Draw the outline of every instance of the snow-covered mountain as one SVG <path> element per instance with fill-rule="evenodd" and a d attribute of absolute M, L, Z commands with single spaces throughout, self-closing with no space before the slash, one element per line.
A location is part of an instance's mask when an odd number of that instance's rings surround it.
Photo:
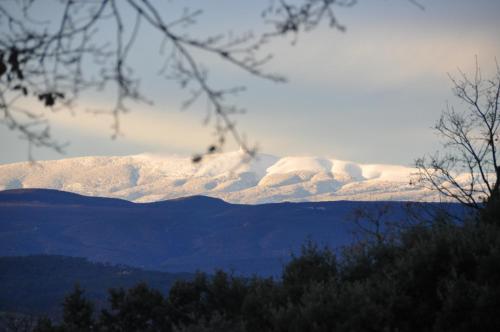
<path fill-rule="evenodd" d="M 86 195 L 121 198 L 137 202 L 149 202 L 194 195 L 203 195 L 221 198 L 232 203 L 257 203 L 293 201 L 368 200 L 394 200 L 431 201 L 436 200 L 437 196 L 424 189 L 410 185 L 410 175 L 416 171 L 412 168 L 392 165 L 363 164 L 326 158 L 312 157 L 278 157 L 261 153 L 254 159 L 245 162 L 245 155 L 240 151 L 215 154 L 207 157 L 200 164 L 193 164 L 190 157 L 150 155 L 146 154 L 116 157 L 85 157 L 48 161 L 40 161 L 34 164 L 27 162 L 0 165 L 0 189 L 31 188 L 47 188 L 68 191 Z"/>

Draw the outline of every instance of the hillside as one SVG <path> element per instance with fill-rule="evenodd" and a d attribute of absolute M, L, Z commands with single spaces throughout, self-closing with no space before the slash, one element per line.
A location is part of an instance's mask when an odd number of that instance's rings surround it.
<path fill-rule="evenodd" d="M 120 287 L 129 288 L 141 282 L 145 282 L 152 287 L 162 291 L 165 295 L 176 280 L 190 278 L 189 274 L 175 274 L 143 270 L 126 266 L 120 266 L 91 262 L 83 258 L 59 256 L 38 255 L 23 257 L 0 257 L 0 311 L 34 314 L 49 314 L 54 317 L 61 313 L 61 303 L 65 296 L 72 291 L 76 282 L 85 290 L 86 296 L 99 306 L 103 305 L 107 300 L 109 288 L 116 288 Z"/>
<path fill-rule="evenodd" d="M 381 207 L 388 207 L 389 211 L 384 220 L 402 222 L 408 218 L 409 209 L 431 209 L 445 206 L 431 203 L 414 204 L 401 202 L 350 202 L 346 201 L 326 202 L 282 203 L 255 205 L 230 204 L 218 199 L 200 196 L 150 203 L 134 203 L 116 199 L 87 197 L 71 193 L 49 190 L 25 190 L 0 191 L 0 256 L 13 256 L 43 254 L 85 257 L 93 261 L 116 263 L 169 272 L 193 272 L 197 270 L 212 272 L 216 268 L 222 268 L 244 274 L 277 275 L 292 252 L 296 252 L 308 238 L 320 244 L 336 248 L 351 243 L 358 228 L 352 221 L 352 213 L 359 208 L 376 213 Z M 458 208 L 454 205 L 449 205 L 453 210 Z"/>

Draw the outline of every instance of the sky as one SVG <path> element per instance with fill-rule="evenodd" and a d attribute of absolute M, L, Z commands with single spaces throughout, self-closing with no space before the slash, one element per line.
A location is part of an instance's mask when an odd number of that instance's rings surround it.
<path fill-rule="evenodd" d="M 266 68 L 284 75 L 289 79 L 285 84 L 274 83 L 250 76 L 242 71 L 208 58 L 202 58 L 209 65 L 212 83 L 222 86 L 246 85 L 247 90 L 232 100 L 247 112 L 237 118 L 238 127 L 250 144 L 257 143 L 260 152 L 278 155 L 315 155 L 366 163 L 383 163 L 411 165 L 415 159 L 439 148 L 439 140 L 431 128 L 448 102 L 461 108 L 454 98 L 448 74 L 456 74 L 458 69 L 470 73 L 474 70 L 476 56 L 485 77 L 495 69 L 495 58 L 500 56 L 500 19 L 500 0 L 421 0 L 424 11 L 405 0 L 360 0 L 356 6 L 337 10 L 337 19 L 348 28 L 342 32 L 323 26 L 299 37 L 296 44 L 289 38 L 276 38 L 266 49 L 275 56 Z M 204 150 L 212 138 L 213 129 L 203 124 L 206 113 L 204 105 L 196 105 L 184 111 L 179 108 L 187 95 L 172 83 L 159 77 L 157 73 L 161 66 L 157 40 L 147 30 L 141 33 L 131 59 L 141 77 L 143 88 L 155 105 L 136 104 L 121 120 L 123 136 L 112 141 L 111 117 L 88 114 L 83 110 L 107 105 L 113 97 L 106 93 L 78 101 L 82 110 L 73 114 L 62 111 L 49 115 L 54 137 L 69 144 L 64 155 L 42 148 L 33 150 L 34 157 L 39 160 L 98 155 L 124 155 L 146 153 L 189 155 Z M 204 14 L 190 32 L 194 35 L 230 31 L 235 33 L 262 29 L 260 13 L 267 1 L 202 0 L 168 1 L 174 15 L 185 6 L 203 9 Z M 0 163 L 24 161 L 28 158 L 27 143 L 0 123 Z M 42 11 L 50 18 L 57 12 L 45 6 Z M 238 148 L 230 141 L 224 149 L 229 150 Z"/>

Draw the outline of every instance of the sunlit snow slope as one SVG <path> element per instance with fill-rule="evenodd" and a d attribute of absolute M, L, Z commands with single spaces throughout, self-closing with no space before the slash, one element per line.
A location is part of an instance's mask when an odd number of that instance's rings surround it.
<path fill-rule="evenodd" d="M 220 198 L 232 203 L 257 203 L 291 201 L 364 200 L 435 200 L 436 196 L 430 195 L 428 191 L 409 184 L 411 175 L 415 170 L 408 167 L 389 165 L 362 164 L 326 158 L 310 157 L 278 157 L 259 153 L 257 158 L 248 162 L 243 162 L 244 154 L 239 151 L 211 155 L 198 164 L 192 164 L 190 157 L 142 155 L 118 157 L 86 157 L 49 161 L 40 161 L 34 164 L 28 162 L 0 165 L 0 189 L 31 188 L 49 188 L 89 195 L 121 198 L 137 202 L 148 202 L 200 194 Z"/>

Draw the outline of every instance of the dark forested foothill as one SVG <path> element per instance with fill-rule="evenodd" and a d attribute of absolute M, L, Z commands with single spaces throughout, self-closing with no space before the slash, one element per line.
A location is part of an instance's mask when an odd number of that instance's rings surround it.
<path fill-rule="evenodd" d="M 153 271 L 148 271 L 123 265 L 114 265 L 92 262 L 84 258 L 52 255 L 34 255 L 18 257 L 0 257 L 0 319 L 2 312 L 13 312 L 38 316 L 43 314 L 58 320 L 61 316 L 61 303 L 78 281 L 87 299 L 94 303 L 94 309 L 98 310 L 106 304 L 109 288 L 116 287 L 130 288 L 141 282 L 147 282 L 150 287 L 167 291 L 170 286 L 178 279 L 189 279 L 193 274 L 179 273 L 175 274 Z"/>
<path fill-rule="evenodd" d="M 63 322 L 55 323 L 45 318 L 38 321 L 35 331 L 305 331 L 500 331 L 500 227 L 473 219 L 459 224 L 440 218 L 433 223 L 408 228 L 389 240 L 380 241 L 367 239 L 336 253 L 309 243 L 284 267 L 281 279 L 263 278 L 242 278 L 220 271 L 211 276 L 200 273 L 190 280 L 177 281 L 166 295 L 143 284 L 127 289 L 110 290 L 107 309 L 99 311 L 88 301 L 81 289 L 77 288 L 63 302 Z"/>

